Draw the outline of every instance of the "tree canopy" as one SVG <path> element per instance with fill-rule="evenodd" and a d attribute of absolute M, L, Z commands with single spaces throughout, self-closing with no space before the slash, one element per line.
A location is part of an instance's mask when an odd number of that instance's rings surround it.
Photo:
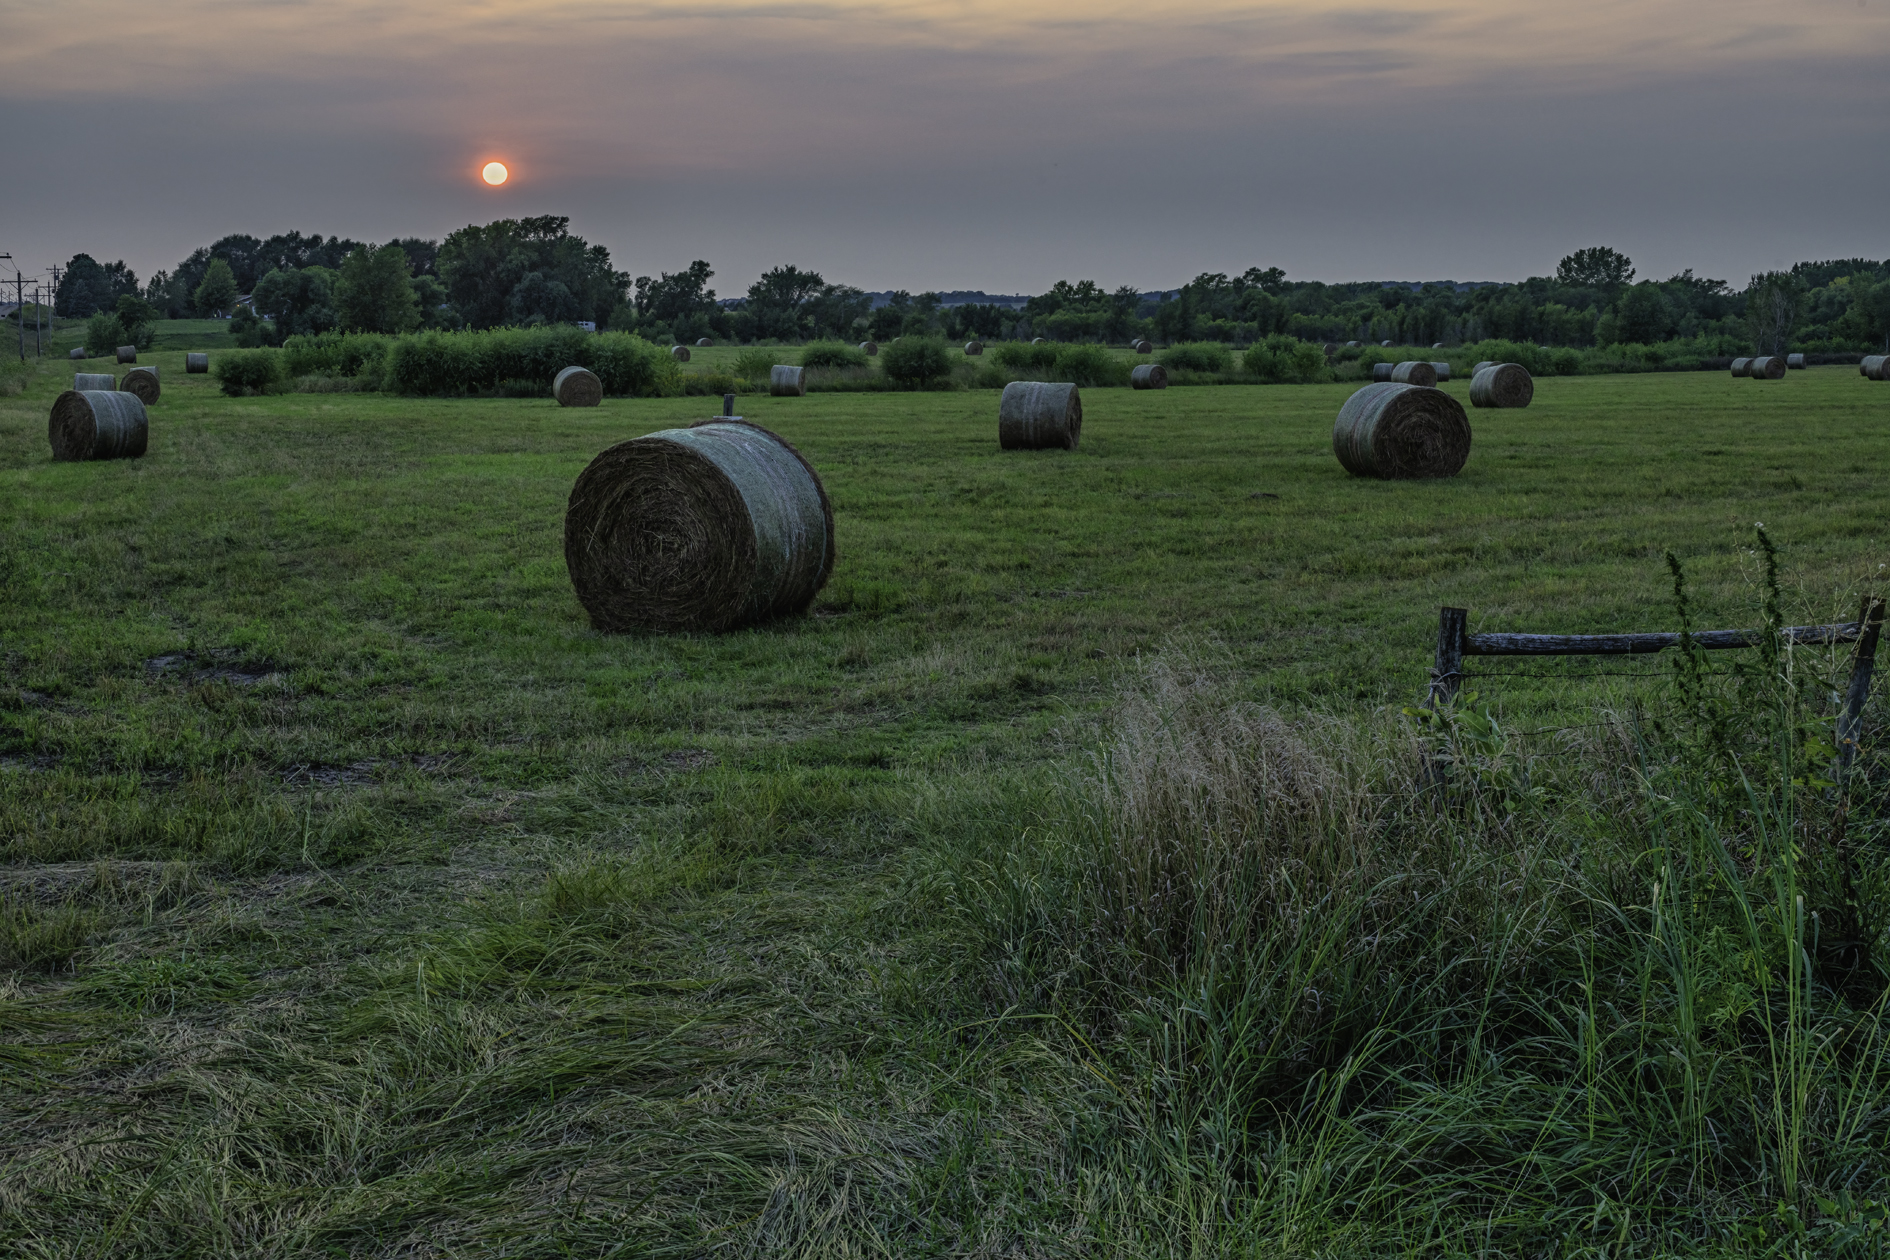
<path fill-rule="evenodd" d="M 450 301 L 474 328 L 576 319 L 604 322 L 629 291 L 629 278 L 612 268 L 609 251 L 568 232 L 569 216 L 543 216 L 467 226 L 452 233 L 440 245 L 436 264 Z"/>

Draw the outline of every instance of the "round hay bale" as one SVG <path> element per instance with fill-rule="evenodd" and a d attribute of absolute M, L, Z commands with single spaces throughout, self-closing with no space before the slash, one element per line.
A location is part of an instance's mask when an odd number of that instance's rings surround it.
<path fill-rule="evenodd" d="M 111 374 L 83 373 L 75 373 L 72 389 L 79 392 L 99 390 L 114 391 L 118 388 L 116 378 Z"/>
<path fill-rule="evenodd" d="M 1435 371 L 1438 382 L 1448 381 L 1452 375 L 1449 362 L 1434 361 L 1431 365 Z"/>
<path fill-rule="evenodd" d="M 1433 344 L 1431 348 L 1434 349 L 1442 349 L 1446 348 L 1446 343 L 1440 341 Z"/>
<path fill-rule="evenodd" d="M 85 352 L 83 347 L 74 347 L 69 353 L 69 360 L 81 360 L 86 357 Z"/>
<path fill-rule="evenodd" d="M 1032 345 L 1045 344 L 1046 339 L 1042 337 L 1034 337 L 1031 342 Z"/>
<path fill-rule="evenodd" d="M 1074 383 L 1018 382 L 1007 384 L 1000 398 L 999 427 L 1000 448 L 1005 450 L 1076 449 L 1080 438 L 1082 411 L 1079 390 Z"/>
<path fill-rule="evenodd" d="M 980 356 L 984 353 L 984 348 L 981 342 L 975 340 L 966 344 L 964 351 L 965 355 L 970 356 Z"/>
<path fill-rule="evenodd" d="M 207 353 L 187 353 L 185 357 L 185 369 L 187 374 L 206 374 L 209 370 L 209 357 Z"/>
<path fill-rule="evenodd" d="M 1400 363 L 1394 367 L 1390 376 L 1391 382 L 1399 384 L 1433 387 L 1437 384 L 1437 371 L 1429 361 L 1408 360 Z"/>
<path fill-rule="evenodd" d="M 1733 360 L 1730 366 L 1731 375 L 1735 377 L 1748 377 L 1752 359 L 1748 357 L 1741 357 Z"/>
<path fill-rule="evenodd" d="M 136 363 L 137 359 L 137 351 L 135 346 L 121 346 L 116 348 L 116 360 L 119 364 Z"/>
<path fill-rule="evenodd" d="M 806 395 L 806 368 L 796 365 L 775 365 L 771 368 L 769 393 L 773 396 L 788 396 L 798 397 Z"/>
<path fill-rule="evenodd" d="M 148 419 L 144 403 L 135 393 L 103 390 L 69 390 L 58 396 L 51 410 L 48 434 L 55 461 L 78 461 L 141 457 L 147 451 Z"/>
<path fill-rule="evenodd" d="M 1480 373 L 1483 369 L 1499 365 L 1499 361 L 1480 361 L 1471 368 L 1473 380 L 1477 373 Z"/>
<path fill-rule="evenodd" d="M 679 344 L 673 346 L 670 351 L 672 358 L 680 362 L 689 362 L 691 356 L 689 348 Z"/>
<path fill-rule="evenodd" d="M 817 474 L 792 446 L 762 427 L 739 420 L 712 420 L 619 443 L 598 455 L 577 479 L 568 502 L 564 536 L 565 559 L 577 597 L 598 631 L 719 632 L 805 611 L 833 571 L 835 552 L 832 507 Z"/>
<path fill-rule="evenodd" d="M 1361 342 L 1357 340 L 1349 340 L 1344 344 L 1349 348 L 1356 348 L 1361 346 Z"/>
<path fill-rule="evenodd" d="M 119 390 L 136 395 L 145 406 L 154 405 L 160 398 L 160 386 L 157 368 L 153 366 L 134 367 L 125 373 L 119 383 Z"/>
<path fill-rule="evenodd" d="M 1883 380 L 1890 379 L 1890 356 L 1882 355 L 1866 356 L 1860 363 L 1860 373 L 1869 380 Z"/>
<path fill-rule="evenodd" d="M 705 348 L 714 346 L 714 340 L 708 337 L 702 337 L 696 342 L 696 346 Z"/>
<path fill-rule="evenodd" d="M 1449 394 L 1435 388 L 1407 384 L 1385 383 L 1365 386 L 1351 396 L 1340 410 L 1333 434 L 1334 452 L 1344 467 L 1354 475 L 1392 479 L 1439 478 L 1455 476 L 1466 464 L 1471 444 L 1471 431 L 1464 408 Z"/>
<path fill-rule="evenodd" d="M 1335 354 L 1338 348 L 1337 343 L 1323 343 L 1322 350 L 1325 356 L 1329 358 Z"/>
<path fill-rule="evenodd" d="M 1749 366 L 1749 374 L 1752 378 L 1771 380 L 1783 379 L 1787 371 L 1783 356 L 1762 356 L 1752 360 Z"/>
<path fill-rule="evenodd" d="M 1533 400 L 1533 378 L 1522 365 L 1506 363 L 1489 363 L 1478 370 L 1473 376 L 1470 387 L 1470 398 L 1473 406 L 1481 408 L 1526 408 Z"/>
<path fill-rule="evenodd" d="M 863 353 L 870 357 L 875 357 L 879 352 L 879 348 L 875 342 L 869 340 L 859 344 L 859 350 Z"/>
<path fill-rule="evenodd" d="M 1372 364 L 1372 379 L 1374 383 L 1390 383 L 1392 373 L 1396 365 L 1390 363 L 1383 362 Z"/>
<path fill-rule="evenodd" d="M 1167 374 L 1164 366 L 1158 363 L 1139 364 L 1131 370 L 1131 384 L 1133 389 L 1166 389 L 1168 384 Z"/>
<path fill-rule="evenodd" d="M 1791 353 L 1786 356 L 1787 368 L 1791 370 L 1804 370 L 1807 366 L 1804 353 Z"/>
<path fill-rule="evenodd" d="M 1151 354 L 1154 348 L 1151 342 L 1145 339 L 1141 339 L 1133 343 L 1133 348 L 1136 354 Z"/>
<path fill-rule="evenodd" d="M 1394 343 L 1389 339 L 1386 339 L 1380 342 L 1381 348 L 1390 348 Z"/>
<path fill-rule="evenodd" d="M 580 366 L 569 366 L 558 372 L 553 381 L 553 394 L 560 406 L 571 407 L 594 407 L 600 405 L 603 394 L 601 380 L 595 374 Z"/>

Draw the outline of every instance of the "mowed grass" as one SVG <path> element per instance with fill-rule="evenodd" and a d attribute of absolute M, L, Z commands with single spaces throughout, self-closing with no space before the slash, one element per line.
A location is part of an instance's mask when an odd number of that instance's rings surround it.
<path fill-rule="evenodd" d="M 1396 731 L 1427 679 L 1438 605 L 1469 606 L 1472 628 L 1575 632 L 1672 627 L 1669 549 L 1686 561 L 1701 625 L 1755 623 L 1754 523 L 1784 545 L 1790 621 L 1844 620 L 1883 580 L 1890 389 L 1835 368 L 1759 383 L 1712 374 L 1544 379 L 1526 412 L 1474 412 L 1470 467 L 1451 482 L 1384 484 L 1349 479 L 1330 454 L 1331 419 L 1353 386 L 1091 390 L 1079 452 L 1000 453 L 993 392 L 742 397 L 737 410 L 791 440 L 821 473 L 834 503 L 840 564 L 810 617 L 723 636 L 601 636 L 588 627 L 562 569 L 562 505 L 579 470 L 608 444 L 709 414 L 708 400 L 612 401 L 581 412 L 534 400 L 411 400 L 359 394 L 227 399 L 163 347 L 149 455 L 135 462 L 51 464 L 44 422 L 70 365 L 50 365 L 0 409 L 0 843 L 4 846 L 0 1234 L 26 1255 L 1162 1254 L 1187 1232 L 1140 1225 L 1135 1195 L 1099 1195 L 1092 1172 L 1117 1156 L 1118 1068 L 1007 1009 L 960 912 L 980 862 L 1029 851 L 1065 814 L 1086 758 L 1152 660 L 1208 660 L 1230 696 L 1371 731 Z M 1559 680 L 1478 683 L 1505 722 L 1578 722 L 1651 682 Z M 1209 1251 L 1353 1237 L 1355 1203 L 1295 1215 L 1290 1240 L 1266 1214 L 1192 1235 Z M 1261 1203 L 1260 1186 L 1216 1186 L 1215 1204 Z"/>

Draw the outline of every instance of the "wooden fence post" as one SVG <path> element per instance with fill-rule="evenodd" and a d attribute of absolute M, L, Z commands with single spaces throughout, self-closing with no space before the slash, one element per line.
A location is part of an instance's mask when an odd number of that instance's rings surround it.
<path fill-rule="evenodd" d="M 1862 719 L 1874 667 L 1874 657 L 1885 613 L 1884 600 L 1866 595 L 1858 616 L 1859 631 L 1845 705 L 1838 723 L 1837 758 L 1840 784 L 1848 771 L 1857 752 Z"/>
<path fill-rule="evenodd" d="M 1440 610 L 1439 628 L 1435 660 L 1426 706 L 1434 710 L 1441 704 L 1447 705 L 1454 699 L 1459 689 L 1467 623 L 1467 609 L 1445 607 Z"/>

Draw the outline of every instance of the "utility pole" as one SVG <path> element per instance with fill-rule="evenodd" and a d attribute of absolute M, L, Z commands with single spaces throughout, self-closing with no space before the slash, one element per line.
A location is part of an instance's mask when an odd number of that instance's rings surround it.
<path fill-rule="evenodd" d="M 16 263 L 16 309 L 15 313 L 16 321 L 19 331 L 19 357 L 24 363 L 23 286 L 23 275 L 18 271 Z M 11 262 L 14 258 L 10 253 L 0 254 L 0 260 Z"/>

